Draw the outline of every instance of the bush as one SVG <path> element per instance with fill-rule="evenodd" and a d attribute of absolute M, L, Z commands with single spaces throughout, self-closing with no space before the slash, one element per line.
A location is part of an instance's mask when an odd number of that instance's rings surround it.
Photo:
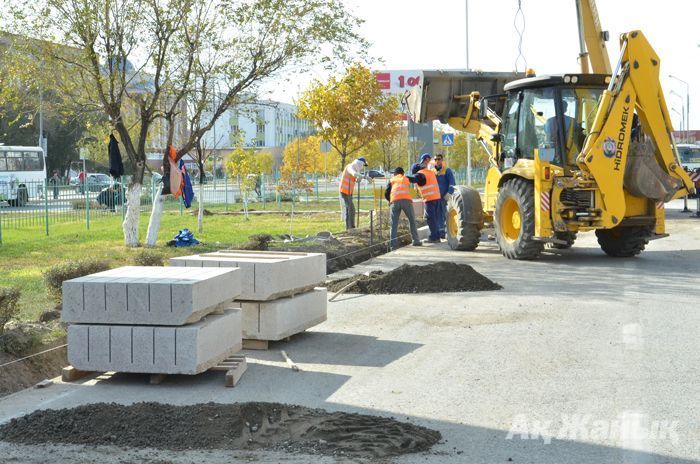
<path fill-rule="evenodd" d="M 21 293 L 19 289 L 15 287 L 0 287 L 0 335 L 4 330 L 4 326 L 19 313 L 19 300 Z"/>
<path fill-rule="evenodd" d="M 52 267 L 43 274 L 44 281 L 50 294 L 60 298 L 62 291 L 62 285 L 63 281 L 72 279 L 107 270 L 110 268 L 108 262 L 91 259 L 84 259 L 86 260 L 71 261 L 58 265 Z"/>
<path fill-rule="evenodd" d="M 86 209 L 86 205 L 87 203 L 85 199 L 78 199 L 72 201 L 72 208 L 75 210 L 84 210 Z M 94 200 L 90 200 L 90 208 L 91 210 L 98 209 L 103 209 L 106 207 L 101 205 L 96 201 Z"/>
<path fill-rule="evenodd" d="M 34 352 L 46 344 L 58 340 L 60 337 L 65 336 L 65 331 L 59 327 L 54 327 L 50 325 L 27 321 L 11 324 L 12 328 L 8 329 L 0 339 L 0 351 L 16 356 L 22 356 Z"/>
<path fill-rule="evenodd" d="M 154 251 L 148 250 L 139 250 L 135 255 L 133 260 L 135 265 L 140 266 L 164 266 L 164 256 L 160 253 Z"/>

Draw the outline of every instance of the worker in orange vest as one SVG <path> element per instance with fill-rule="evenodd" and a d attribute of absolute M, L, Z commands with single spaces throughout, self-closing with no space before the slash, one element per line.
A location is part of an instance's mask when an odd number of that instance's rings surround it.
<path fill-rule="evenodd" d="M 440 190 L 435 171 L 429 167 L 431 158 L 429 154 L 426 153 L 421 156 L 419 164 L 413 168 L 418 171 L 414 173 L 415 183 L 418 185 L 421 196 L 424 202 L 426 217 L 430 233 L 428 240 L 429 243 L 440 243 L 439 220 L 440 214 L 439 210 L 440 206 Z"/>
<path fill-rule="evenodd" d="M 355 160 L 346 166 L 342 173 L 339 189 L 340 195 L 344 205 L 344 217 L 347 230 L 355 228 L 355 209 L 352 197 L 356 182 L 366 178 L 361 172 L 363 168 L 368 165 L 364 157 L 360 157 Z"/>
<path fill-rule="evenodd" d="M 410 185 L 412 178 L 404 175 L 404 171 L 402 167 L 397 167 L 394 171 L 394 176 L 390 178 L 385 191 L 385 197 L 391 204 L 391 221 L 390 246 L 392 250 L 398 248 L 398 239 L 397 241 L 398 225 L 402 210 L 407 217 L 413 242 L 413 246 L 421 246 L 422 244 L 418 236 L 413 207 L 413 201 L 410 192 Z"/>

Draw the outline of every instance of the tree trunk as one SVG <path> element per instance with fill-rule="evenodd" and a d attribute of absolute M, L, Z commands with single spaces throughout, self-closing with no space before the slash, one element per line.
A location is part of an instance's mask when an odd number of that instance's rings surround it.
<path fill-rule="evenodd" d="M 198 198 L 198 232 L 203 232 L 203 227 L 204 205 L 204 188 L 203 183 L 200 178 Z"/>
<path fill-rule="evenodd" d="M 164 208 L 164 202 L 167 195 L 156 195 L 156 196 L 153 202 L 152 209 L 150 217 L 145 246 L 148 247 L 154 247 L 156 246 L 160 223 L 161 218 Z"/>
<path fill-rule="evenodd" d="M 137 247 L 139 244 L 139 231 L 140 209 L 140 201 L 142 189 L 141 183 L 132 182 L 128 187 L 126 192 L 127 204 L 127 208 L 124 221 L 122 223 L 125 243 L 126 247 Z"/>

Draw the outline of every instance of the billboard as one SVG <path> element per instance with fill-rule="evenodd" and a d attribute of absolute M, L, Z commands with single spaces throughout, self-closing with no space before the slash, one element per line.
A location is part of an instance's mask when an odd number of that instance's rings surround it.
<path fill-rule="evenodd" d="M 407 96 L 412 88 L 420 86 L 424 78 L 422 70 L 381 70 L 374 73 L 382 92 L 386 94 L 397 95 L 401 97 Z M 408 131 L 410 140 L 415 148 L 416 153 L 411 154 L 412 161 L 415 161 L 420 153 L 426 153 L 433 154 L 433 137 L 432 122 L 421 124 L 415 122 L 407 118 L 407 113 L 405 112 L 401 114 L 403 120 L 408 120 Z"/>
<path fill-rule="evenodd" d="M 384 93 L 402 95 L 407 91 L 416 86 L 420 85 L 423 79 L 423 72 L 419 70 L 388 70 L 374 72 L 380 87 Z"/>

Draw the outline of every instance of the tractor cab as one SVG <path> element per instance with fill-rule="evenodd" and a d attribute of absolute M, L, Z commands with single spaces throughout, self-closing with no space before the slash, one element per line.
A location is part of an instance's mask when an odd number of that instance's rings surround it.
<path fill-rule="evenodd" d="M 499 167 L 502 171 L 513 167 L 519 159 L 533 160 L 537 149 L 548 157 L 552 164 L 562 167 L 567 171 L 576 166 L 576 157 L 581 152 L 585 139 L 589 132 L 596 114 L 600 97 L 610 81 L 610 77 L 605 75 L 581 74 L 533 77 L 516 80 L 505 85 L 505 102 L 503 106 L 500 153 L 497 160 Z"/>

